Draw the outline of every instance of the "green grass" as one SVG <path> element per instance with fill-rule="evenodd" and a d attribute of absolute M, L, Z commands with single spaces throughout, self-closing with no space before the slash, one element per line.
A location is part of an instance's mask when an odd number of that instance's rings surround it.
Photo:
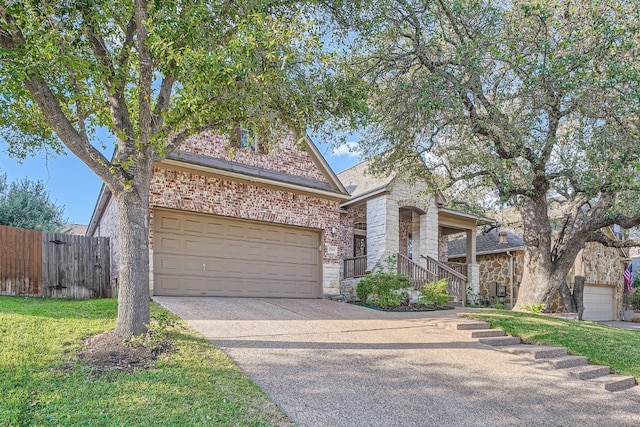
<path fill-rule="evenodd" d="M 70 360 L 76 360 L 76 355 L 86 337 L 114 328 L 118 304 L 112 299 L 77 301 L 29 298 L 0 297 L 0 426 L 211 426 L 215 425 L 246 426 L 291 425 L 285 415 L 220 351 L 183 325 L 174 333 L 175 353 L 161 355 L 148 371 L 136 370 L 132 374 L 111 370 L 100 376 L 95 376 L 89 367 L 76 364 L 74 369 L 65 369 Z M 153 305 L 152 310 L 158 313 L 160 307 Z"/>
<path fill-rule="evenodd" d="M 498 310 L 489 312 L 468 313 L 463 316 L 486 321 L 490 323 L 492 328 L 499 328 L 511 335 L 521 337 L 525 342 L 546 345 L 566 347 L 570 354 L 588 357 L 589 363 L 610 366 L 615 373 L 634 376 L 640 382 L 640 332 L 636 330 L 627 330 L 586 321 L 567 320 L 541 315 Z"/>

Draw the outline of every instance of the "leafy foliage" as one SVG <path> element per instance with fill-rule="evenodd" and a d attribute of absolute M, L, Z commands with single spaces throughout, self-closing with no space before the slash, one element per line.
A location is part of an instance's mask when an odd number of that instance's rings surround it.
<path fill-rule="evenodd" d="M 447 290 L 448 283 L 446 278 L 436 281 L 424 284 L 420 290 L 419 302 L 428 306 L 435 306 L 439 307 L 448 303 L 451 297 Z"/>
<path fill-rule="evenodd" d="M 143 346 L 148 348 L 154 356 L 172 346 L 172 332 L 178 324 L 179 319 L 174 315 L 164 310 L 151 315 L 151 323 L 147 327 L 146 333 L 128 338 L 123 341 L 126 345 L 139 346 Z"/>
<path fill-rule="evenodd" d="M 582 0 L 569 2 L 558 0 L 496 2 L 447 0 L 434 2 L 418 0 L 371 0 L 361 21 L 343 8 L 343 21 L 353 36 L 354 52 L 351 63 L 373 87 L 370 98 L 371 122 L 361 143 L 362 151 L 374 161 L 372 169 L 382 173 L 401 170 L 446 193 L 459 209 L 474 200 L 486 207 L 516 206 L 521 212 L 526 259 L 518 305 L 548 303 L 557 290 L 569 290 L 564 280 L 581 248 L 590 240 L 610 246 L 632 246 L 640 241 L 620 243 L 599 231 L 615 223 L 626 229 L 640 224 L 640 182 L 637 178 L 640 161 L 640 63 L 637 53 L 640 37 L 640 13 L 635 2 L 625 0 L 613 2 Z M 550 205 L 553 200 L 563 202 L 557 216 Z M 551 231 L 552 221 L 560 219 L 557 233 Z"/>
<path fill-rule="evenodd" d="M 542 303 L 538 303 L 540 304 L 534 304 L 522 305 L 521 310 L 533 313 L 539 313 L 537 314 L 544 312 L 546 308 L 546 305 Z"/>
<path fill-rule="evenodd" d="M 63 209 L 50 200 L 49 195 L 41 181 L 33 181 L 26 179 L 19 182 L 6 183 L 6 175 L 0 175 L 0 225 L 10 226 L 29 229 L 57 232 L 63 231 L 65 222 L 63 215 Z"/>
<path fill-rule="evenodd" d="M 130 270 L 120 274 L 120 309 L 117 333 L 125 337 L 143 332 L 149 320 L 148 285 L 144 278 L 148 277 L 148 221 L 143 220 L 148 204 L 153 163 L 177 148 L 187 137 L 207 131 L 224 135 L 239 125 L 260 134 L 264 144 L 273 146 L 292 132 L 300 146 L 304 145 L 306 132 L 349 128 L 358 122 L 363 108 L 363 83 L 337 62 L 338 54 L 325 48 L 323 27 L 314 19 L 322 15 L 321 2 L 309 1 L 296 2 L 251 0 L 218 2 L 182 0 L 166 1 L 130 0 L 103 0 L 77 1 L 49 0 L 4 2 L 0 7 L 0 134 L 7 139 L 10 154 L 24 157 L 45 146 L 58 151 L 65 145 L 103 180 L 120 212 L 119 236 L 124 248 L 137 248 L 121 252 L 121 264 Z M 98 129 L 107 129 L 115 143 L 113 158 L 107 159 L 97 148 L 95 137 Z"/>
<path fill-rule="evenodd" d="M 409 278 L 404 275 L 394 273 L 396 262 L 395 256 L 390 256 L 383 263 L 378 263 L 374 272 L 367 275 L 358 282 L 356 289 L 356 295 L 363 303 L 381 307 L 391 307 L 400 305 L 407 298 L 402 291 L 412 287 Z"/>

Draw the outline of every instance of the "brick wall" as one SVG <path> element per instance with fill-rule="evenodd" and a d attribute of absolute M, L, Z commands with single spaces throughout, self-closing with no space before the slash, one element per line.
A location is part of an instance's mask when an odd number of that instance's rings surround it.
<path fill-rule="evenodd" d="M 209 133 L 204 133 L 187 139 L 179 146 L 180 150 L 258 167 L 270 170 L 327 182 L 325 177 L 315 164 L 309 154 L 305 151 L 299 151 L 295 143 L 294 135 L 290 134 L 278 147 L 271 148 L 269 154 L 252 152 L 247 150 L 231 146 L 228 137 Z"/>
<path fill-rule="evenodd" d="M 153 206 L 253 220 L 318 229 L 322 231 L 323 258 L 323 290 L 325 294 L 338 294 L 340 234 L 332 237 L 331 228 L 340 229 L 339 201 L 254 184 L 215 177 L 206 173 L 190 172 L 179 169 L 155 166 L 153 172 L 150 194 L 150 230 L 153 230 Z M 297 151 L 292 134 L 283 142 L 277 151 L 266 154 L 229 148 L 228 138 L 217 135 L 205 134 L 187 139 L 179 148 L 193 153 L 216 157 L 240 163 L 327 182 L 326 178 L 306 151 Z M 111 266 L 113 279 L 118 277 L 119 260 L 117 232 L 117 207 L 112 197 L 104 213 L 94 235 L 111 237 L 112 262 Z M 150 232 L 149 240 L 152 262 L 153 236 Z"/>
<path fill-rule="evenodd" d="M 150 192 L 150 206 L 160 207 L 253 220 L 312 228 L 322 230 L 323 248 L 323 289 L 326 294 L 338 293 L 339 269 L 339 235 L 331 236 L 332 227 L 339 228 L 339 201 L 326 199 L 247 183 L 243 183 L 197 173 L 159 167 L 155 167 Z M 150 228 L 153 229 L 153 211 L 151 211 Z M 151 249 L 154 243 L 151 239 Z"/>
<path fill-rule="evenodd" d="M 407 250 L 408 242 L 408 236 L 412 229 L 412 218 L 403 218 L 401 217 L 399 221 L 399 253 L 404 256 L 408 256 Z"/>
<path fill-rule="evenodd" d="M 119 278 L 119 249 L 118 226 L 118 220 L 117 216 L 118 210 L 114 197 L 110 197 L 109 201 L 102 215 L 100 222 L 93 235 L 96 237 L 110 237 L 110 249 L 111 253 L 110 274 L 112 280 Z"/>
<path fill-rule="evenodd" d="M 341 258 L 348 258 L 353 257 L 354 252 L 353 243 L 353 226 L 355 222 L 361 221 L 366 222 L 366 204 L 360 204 L 362 205 L 348 207 L 347 212 L 340 215 L 340 226 L 339 231 L 340 243 L 339 241 Z"/>

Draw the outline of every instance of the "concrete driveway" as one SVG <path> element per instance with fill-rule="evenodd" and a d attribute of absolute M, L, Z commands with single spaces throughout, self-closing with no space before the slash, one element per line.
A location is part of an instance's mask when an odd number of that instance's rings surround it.
<path fill-rule="evenodd" d="M 575 426 L 637 426 L 640 422 L 640 394 L 633 392 L 610 393 L 586 382 L 568 379 L 565 373 L 537 367 L 525 357 L 505 353 L 435 326 L 433 313 L 385 313 L 328 300 L 303 300 L 191 297 L 154 297 L 158 303 L 183 318 L 192 327 L 229 355 L 248 376 L 299 426 Z M 440 311 L 437 315 L 452 315 Z"/>

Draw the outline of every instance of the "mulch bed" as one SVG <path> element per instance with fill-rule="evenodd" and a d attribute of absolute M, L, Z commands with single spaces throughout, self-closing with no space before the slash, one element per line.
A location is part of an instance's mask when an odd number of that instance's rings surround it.
<path fill-rule="evenodd" d="M 136 369 L 149 369 L 152 361 L 154 360 L 162 353 L 171 351 L 172 347 L 171 343 L 167 341 L 160 351 L 151 351 L 149 348 L 142 345 L 124 344 L 122 337 L 115 335 L 112 330 L 87 338 L 85 341 L 83 349 L 79 351 L 78 356 L 79 362 L 94 369 L 94 373 L 97 377 L 109 369 L 114 369 L 131 373 Z"/>
<path fill-rule="evenodd" d="M 405 304 L 399 306 L 389 307 L 381 307 L 363 304 L 361 303 L 353 303 L 351 304 L 380 311 L 391 312 L 424 312 L 446 310 L 452 310 L 455 308 L 451 306 L 434 307 L 418 304 L 413 303 Z"/>

